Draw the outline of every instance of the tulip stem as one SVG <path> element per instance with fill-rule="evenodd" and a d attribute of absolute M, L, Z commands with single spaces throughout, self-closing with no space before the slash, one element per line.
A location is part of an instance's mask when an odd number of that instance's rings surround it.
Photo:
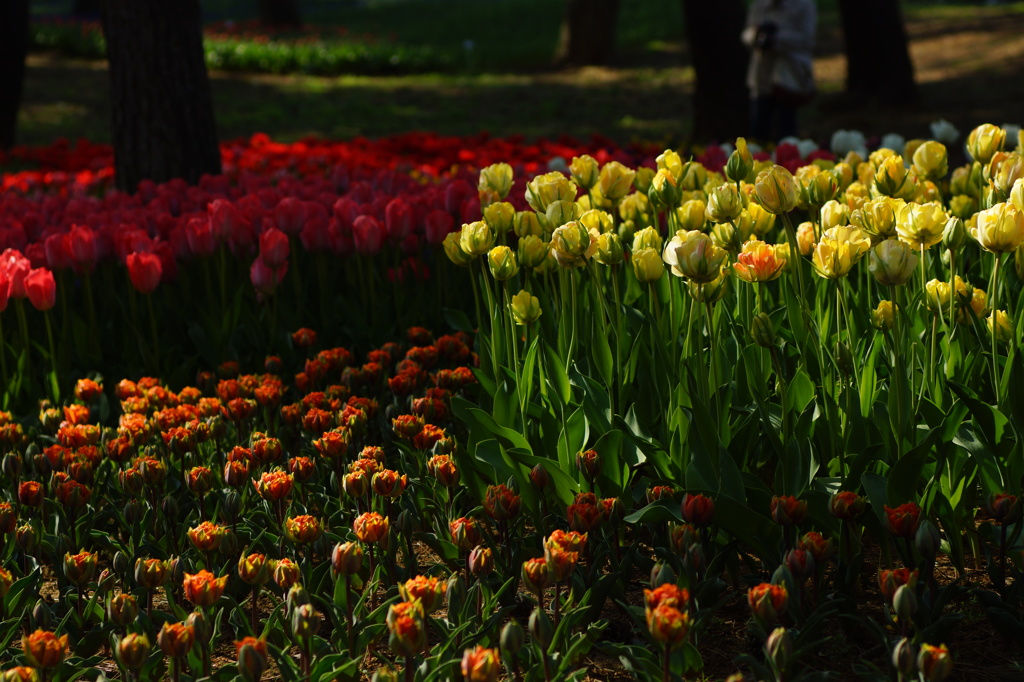
<path fill-rule="evenodd" d="M 2 315 L 0 315 L 0 371 L 2 378 L 4 388 L 3 403 L 2 407 L 6 408 L 8 400 L 10 384 L 9 375 L 6 358 L 7 353 L 6 342 L 2 340 L 6 338 L 3 330 L 2 319 Z"/>
<path fill-rule="evenodd" d="M 896 444 L 896 456 L 898 460 L 903 447 L 904 423 L 902 394 L 906 377 L 904 373 L 902 361 L 902 324 L 901 320 L 902 312 L 898 303 L 898 288 L 894 285 L 889 285 L 893 308 L 893 364 L 894 374 L 890 386 L 890 390 L 896 390 L 896 426 L 895 430 Z"/>
<path fill-rule="evenodd" d="M 151 293 L 146 295 L 147 304 L 153 345 L 153 369 L 158 369 L 160 355 L 159 342 L 159 337 L 157 329 L 157 319 L 155 310 L 153 304 L 153 294 Z"/>
<path fill-rule="evenodd" d="M 49 381 L 52 400 L 55 406 L 59 403 L 60 397 L 59 384 L 57 376 L 57 362 L 54 344 L 50 311 L 46 310 L 44 314 L 49 350 L 49 362 L 50 366 L 49 377 Z"/>
<path fill-rule="evenodd" d="M 253 636 L 257 636 L 258 612 L 257 606 L 260 589 L 260 585 L 255 584 L 252 591 L 250 607 L 250 623 Z"/>
<path fill-rule="evenodd" d="M 992 276 L 993 282 L 990 288 L 992 296 L 992 304 L 990 316 L 990 325 L 992 360 L 992 374 L 995 405 L 998 409 L 1000 402 L 1000 384 L 998 372 L 998 347 L 997 349 L 998 311 L 999 272 L 1001 261 L 1001 254 L 995 253 L 995 263 Z"/>
<path fill-rule="evenodd" d="M 663 682 L 670 682 L 671 678 L 671 650 L 670 646 L 667 642 L 664 646 L 663 657 L 663 661 L 662 678 Z"/>
<path fill-rule="evenodd" d="M 414 682 L 415 678 L 415 669 L 413 666 L 413 659 L 412 655 L 405 655 L 405 678 L 406 682 Z"/>

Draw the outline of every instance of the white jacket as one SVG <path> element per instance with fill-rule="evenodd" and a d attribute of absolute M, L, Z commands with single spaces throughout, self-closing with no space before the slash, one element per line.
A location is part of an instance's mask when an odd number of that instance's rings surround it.
<path fill-rule="evenodd" d="M 747 77 L 747 84 L 753 96 L 767 95 L 772 93 L 776 85 L 797 89 L 813 86 L 813 51 L 817 26 L 817 12 L 814 0 L 756 0 L 750 6 L 742 39 L 745 44 L 753 50 Z M 778 26 L 771 49 L 766 50 L 756 49 L 755 42 L 758 28 L 762 23 L 771 21 Z"/>

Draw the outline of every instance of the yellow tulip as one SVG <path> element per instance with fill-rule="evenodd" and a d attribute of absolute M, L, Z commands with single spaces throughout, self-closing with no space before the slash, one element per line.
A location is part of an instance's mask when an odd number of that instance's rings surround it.
<path fill-rule="evenodd" d="M 518 249 L 518 259 L 522 267 L 531 268 L 537 267 L 543 263 L 550 249 L 550 244 L 546 242 L 540 237 L 532 234 L 526 236 L 519 240 Z"/>
<path fill-rule="evenodd" d="M 798 190 L 796 182 L 791 173 L 782 166 L 776 165 L 769 170 L 760 172 L 754 184 L 753 200 L 770 213 L 777 215 L 789 213 L 796 207 Z"/>
<path fill-rule="evenodd" d="M 445 238 L 443 242 L 443 247 L 446 255 L 452 263 L 460 267 L 468 267 L 474 260 L 474 256 L 463 251 L 460 244 L 460 232 L 451 232 Z"/>
<path fill-rule="evenodd" d="M 936 279 L 932 279 L 925 284 L 925 303 L 928 310 L 933 314 L 937 315 L 949 310 L 951 293 L 950 283 Z"/>
<path fill-rule="evenodd" d="M 931 180 L 937 180 L 945 176 L 948 172 L 948 157 L 946 147 L 941 143 L 934 141 L 927 141 L 919 145 L 912 153 L 912 168 L 918 176 Z"/>
<path fill-rule="evenodd" d="M 710 283 L 720 276 L 727 257 L 727 252 L 714 244 L 709 236 L 698 231 L 678 232 L 665 247 L 663 259 L 671 268 L 674 275 L 688 278 L 698 284 Z"/>
<path fill-rule="evenodd" d="M 869 270 L 878 282 L 884 286 L 902 285 L 912 277 L 919 260 L 918 254 L 906 243 L 896 239 L 888 239 L 879 243 L 871 250 L 868 265 Z"/>
<path fill-rule="evenodd" d="M 522 290 L 514 295 L 509 306 L 516 324 L 521 325 L 528 325 L 536 321 L 540 316 L 542 311 L 540 306 L 539 299 L 524 290 Z"/>
<path fill-rule="evenodd" d="M 624 259 L 623 246 L 620 238 L 618 234 L 611 232 L 606 232 L 600 234 L 597 238 L 594 259 L 603 265 L 610 266 L 620 264 Z"/>
<path fill-rule="evenodd" d="M 657 250 L 653 248 L 642 248 L 632 253 L 632 262 L 634 273 L 638 281 L 645 284 L 654 282 L 661 278 L 664 273 L 664 264 Z"/>
<path fill-rule="evenodd" d="M 1001 150 L 1005 141 L 1005 131 L 998 126 L 991 124 L 982 124 L 971 131 L 967 140 L 967 150 L 971 157 L 976 161 L 982 164 L 988 163 L 996 153 Z"/>
<path fill-rule="evenodd" d="M 481 170 L 478 183 L 478 190 L 482 192 L 490 191 L 495 193 L 503 201 L 507 196 L 511 188 L 513 181 L 513 169 L 508 163 L 495 163 Z"/>
<path fill-rule="evenodd" d="M 940 204 L 922 204 L 910 203 L 902 207 L 897 215 L 897 221 L 896 228 L 899 238 L 919 250 L 928 248 L 940 242 L 948 217 Z"/>
<path fill-rule="evenodd" d="M 672 150 L 665 150 L 656 157 L 657 168 L 666 170 L 677 180 L 682 177 L 684 165 L 679 154 Z"/>
<path fill-rule="evenodd" d="M 662 250 L 663 242 L 662 236 L 652 227 L 648 227 L 638 231 L 634 235 L 631 249 L 634 253 L 639 250 L 649 248 L 653 249 L 660 254 Z"/>
<path fill-rule="evenodd" d="M 647 225 L 650 221 L 649 217 L 652 212 L 650 201 L 645 194 L 638 192 L 634 192 L 626 196 L 622 197 L 619 203 L 619 216 L 624 221 L 632 221 L 636 224 L 640 224 Z"/>
<path fill-rule="evenodd" d="M 898 214 L 906 204 L 902 199 L 895 199 L 888 197 L 880 197 L 866 202 L 861 208 L 852 212 L 850 216 L 850 223 L 860 228 L 873 237 L 880 240 L 896 236 L 896 223 Z"/>
<path fill-rule="evenodd" d="M 700 303 L 714 303 L 720 300 L 724 295 L 729 279 L 727 275 L 727 267 L 719 271 L 718 276 L 708 282 L 700 283 L 692 279 L 687 282 L 688 292 L 694 300 Z"/>
<path fill-rule="evenodd" d="M 554 230 L 552 235 L 551 246 L 551 253 L 561 267 L 581 267 L 596 252 L 596 240 L 598 235 L 587 230 L 583 225 L 576 221 L 572 221 Z"/>
<path fill-rule="evenodd" d="M 726 184 L 713 188 L 709 194 L 705 215 L 707 219 L 717 223 L 724 223 L 734 221 L 743 209 L 742 199 L 734 184 Z"/>
<path fill-rule="evenodd" d="M 825 232 L 816 246 L 812 254 L 812 262 L 817 273 L 822 277 L 828 279 L 836 279 L 846 276 L 852 268 L 870 248 L 870 238 L 862 231 L 853 227 L 836 227 Z"/>
<path fill-rule="evenodd" d="M 578 219 L 588 230 L 595 230 L 601 233 L 606 233 L 611 232 L 614 228 L 614 221 L 612 215 L 600 209 L 591 209 L 584 212 Z"/>
<path fill-rule="evenodd" d="M 753 168 L 753 158 L 747 146 L 746 139 L 741 137 L 736 140 L 735 149 L 729 158 L 725 168 L 725 174 L 728 179 L 734 183 L 744 181 L 748 178 Z"/>
<path fill-rule="evenodd" d="M 594 158 L 585 154 L 579 157 L 574 157 L 571 162 L 569 168 L 572 178 L 578 185 L 588 190 L 594 187 L 598 181 L 599 173 L 599 164 Z"/>
<path fill-rule="evenodd" d="M 834 227 L 846 225 L 850 223 L 850 212 L 848 206 L 833 199 L 825 203 L 820 210 L 820 225 L 822 230 L 826 230 Z"/>
<path fill-rule="evenodd" d="M 536 177 L 527 184 L 525 196 L 529 206 L 539 213 L 545 213 L 549 204 L 555 201 L 575 202 L 577 197 L 577 186 L 560 172 L 554 171 Z"/>
<path fill-rule="evenodd" d="M 766 236 L 774 226 L 776 216 L 765 209 L 757 203 L 751 202 L 747 207 L 746 212 L 751 216 L 753 233 L 760 237 Z"/>
<path fill-rule="evenodd" d="M 495 280 L 500 281 L 506 281 L 512 277 L 518 272 L 519 268 L 515 255 L 511 248 L 507 246 L 497 246 L 488 251 L 488 265 L 491 273 Z"/>
<path fill-rule="evenodd" d="M 911 198 L 916 191 L 916 186 L 912 180 L 910 174 L 906 168 L 902 157 L 895 154 L 884 159 L 875 172 L 873 179 L 873 188 L 878 194 L 897 198 Z"/>
<path fill-rule="evenodd" d="M 521 239 L 527 235 L 542 236 L 545 231 L 536 212 L 528 210 L 516 213 L 513 222 L 513 230 L 517 237 Z"/>
<path fill-rule="evenodd" d="M 495 234 L 505 234 L 512 230 L 516 212 L 514 207 L 511 203 L 505 202 L 498 202 L 488 205 L 483 211 L 483 216 L 485 220 Z"/>
<path fill-rule="evenodd" d="M 657 208 L 673 208 L 678 205 L 681 195 L 675 177 L 667 169 L 659 169 L 652 180 L 648 195 L 652 203 Z"/>
<path fill-rule="evenodd" d="M 875 310 L 871 311 L 871 323 L 878 331 L 888 331 L 892 329 L 893 325 L 893 321 L 894 307 L 891 301 L 883 300 L 878 305 Z"/>
<path fill-rule="evenodd" d="M 1013 152 L 1006 155 L 998 165 L 997 169 L 992 174 L 992 183 L 1002 194 L 1007 195 L 1011 192 L 1017 181 L 1024 177 L 1024 156 L 1017 152 Z"/>
<path fill-rule="evenodd" d="M 459 243 L 463 251 L 471 256 L 480 256 L 486 254 L 493 247 L 496 238 L 492 229 L 485 221 L 476 221 L 475 222 L 464 224 L 460 233 Z"/>
<path fill-rule="evenodd" d="M 817 242 L 817 237 L 813 223 L 806 221 L 799 225 L 796 232 L 797 242 L 798 247 L 802 256 L 810 256 Z"/>
<path fill-rule="evenodd" d="M 601 169 L 598 182 L 602 195 L 608 199 L 614 201 L 620 199 L 628 194 L 632 188 L 636 173 L 616 160 L 604 165 Z"/>
<path fill-rule="evenodd" d="M 1005 253 L 1015 250 L 1024 240 L 1024 212 L 1011 203 L 1000 203 L 989 209 L 983 210 L 976 214 L 976 224 L 972 231 L 972 235 L 984 249 L 994 253 Z"/>
<path fill-rule="evenodd" d="M 687 231 L 696 230 L 703 231 L 706 220 L 705 214 L 706 210 L 706 203 L 698 199 L 693 199 L 686 202 L 676 210 L 677 222 L 679 229 Z"/>
<path fill-rule="evenodd" d="M 636 170 L 633 184 L 639 192 L 646 196 L 649 193 L 656 171 L 648 167 L 641 167 Z"/>
<path fill-rule="evenodd" d="M 1012 340 L 1013 336 L 1013 328 L 1011 320 L 1005 311 L 1001 310 L 997 310 L 992 312 L 987 319 L 987 325 L 989 330 L 989 334 L 995 334 L 996 338 L 999 342 L 1008 342 Z"/>

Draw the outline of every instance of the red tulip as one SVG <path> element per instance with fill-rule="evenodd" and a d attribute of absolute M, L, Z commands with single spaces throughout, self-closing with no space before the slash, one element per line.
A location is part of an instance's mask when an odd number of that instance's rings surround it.
<path fill-rule="evenodd" d="M 288 237 L 282 232 L 274 227 L 261 234 L 259 239 L 260 249 L 260 258 L 264 263 L 268 267 L 275 270 L 286 264 L 288 260 L 290 252 L 290 248 Z"/>
<path fill-rule="evenodd" d="M 402 198 L 395 198 L 388 203 L 385 209 L 385 227 L 389 240 L 394 243 L 400 242 L 407 238 L 412 233 L 414 226 L 413 222 L 414 218 L 412 209 Z"/>
<path fill-rule="evenodd" d="M 37 310 L 44 311 L 51 309 L 56 304 L 56 283 L 51 271 L 46 268 L 37 268 L 29 272 L 24 281 L 26 292 L 31 303 Z"/>
<path fill-rule="evenodd" d="M 9 296 L 15 298 L 25 298 L 27 294 L 24 281 L 31 269 L 31 263 L 19 250 L 7 248 L 0 256 L 0 268 L 5 272 L 10 283 L 9 288 Z"/>
<path fill-rule="evenodd" d="M 272 295 L 277 285 L 280 284 L 287 272 L 288 266 L 286 261 L 281 267 L 276 269 L 270 268 L 260 257 L 254 260 L 250 270 L 250 278 L 254 287 L 259 294 L 266 295 Z"/>
<path fill-rule="evenodd" d="M 7 274 L 4 270 L 0 269 L 0 314 L 6 309 L 9 301 L 10 293 L 10 280 Z"/>
<path fill-rule="evenodd" d="M 99 252 L 96 234 L 88 226 L 74 225 L 66 237 L 66 248 L 72 262 L 77 270 L 89 273 L 94 269 L 99 256 Z"/>
<path fill-rule="evenodd" d="M 161 281 L 163 270 L 161 259 L 156 254 L 148 252 L 130 253 L 126 259 L 129 277 L 136 290 L 143 294 L 149 294 L 153 292 Z"/>
<path fill-rule="evenodd" d="M 203 257 L 211 256 L 215 251 L 218 244 L 209 217 L 195 217 L 188 220 L 185 227 L 185 232 L 189 248 L 193 255 Z"/>
<path fill-rule="evenodd" d="M 385 232 L 376 219 L 368 215 L 361 215 L 354 220 L 352 227 L 354 246 L 357 253 L 364 255 L 375 255 L 382 249 Z"/>

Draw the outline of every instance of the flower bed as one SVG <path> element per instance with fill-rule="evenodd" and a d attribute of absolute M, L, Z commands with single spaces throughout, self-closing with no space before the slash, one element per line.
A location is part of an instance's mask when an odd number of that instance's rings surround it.
<path fill-rule="evenodd" d="M 115 664 L 127 675 L 225 676 L 352 680 L 394 666 L 409 679 L 581 679 L 599 655 L 640 680 L 702 675 L 721 641 L 754 640 L 710 674 L 743 671 L 759 681 L 851 672 L 872 679 L 946 679 L 955 659 L 1001 655 L 999 673 L 1014 674 L 994 635 L 1020 639 L 1021 526 L 1019 256 L 1024 233 L 1024 162 L 997 126 L 980 126 L 968 138 L 969 161 L 951 172 L 946 147 L 933 141 L 836 157 L 787 146 L 756 158 L 742 141 L 685 163 L 677 153 L 608 148 L 589 157 L 579 145 L 476 140 L 472 146 L 427 135 L 375 143 L 276 145 L 263 138 L 225 146 L 227 175 L 186 185 L 143 186 L 133 197 L 108 191 L 101 151 L 45 154 L 53 168 L 7 178 L 0 210 L 6 244 L 2 271 L 10 293 L 3 369 L 13 414 L 3 416 L 6 547 L 7 641 L 28 621 L 23 648 L 6 654 L 55 678 Z M 83 369 L 99 366 L 134 368 L 115 388 Z M 841 631 L 848 653 L 841 664 L 815 653 Z M 994 637 L 982 647 L 961 646 L 965 619 Z M 213 653 L 236 640 L 237 668 Z M 412 326 L 401 339 L 394 328 L 415 321 L 447 334 Z M 21 407 L 48 394 L 38 411 Z M 99 651 L 110 640 L 114 661 Z"/>

